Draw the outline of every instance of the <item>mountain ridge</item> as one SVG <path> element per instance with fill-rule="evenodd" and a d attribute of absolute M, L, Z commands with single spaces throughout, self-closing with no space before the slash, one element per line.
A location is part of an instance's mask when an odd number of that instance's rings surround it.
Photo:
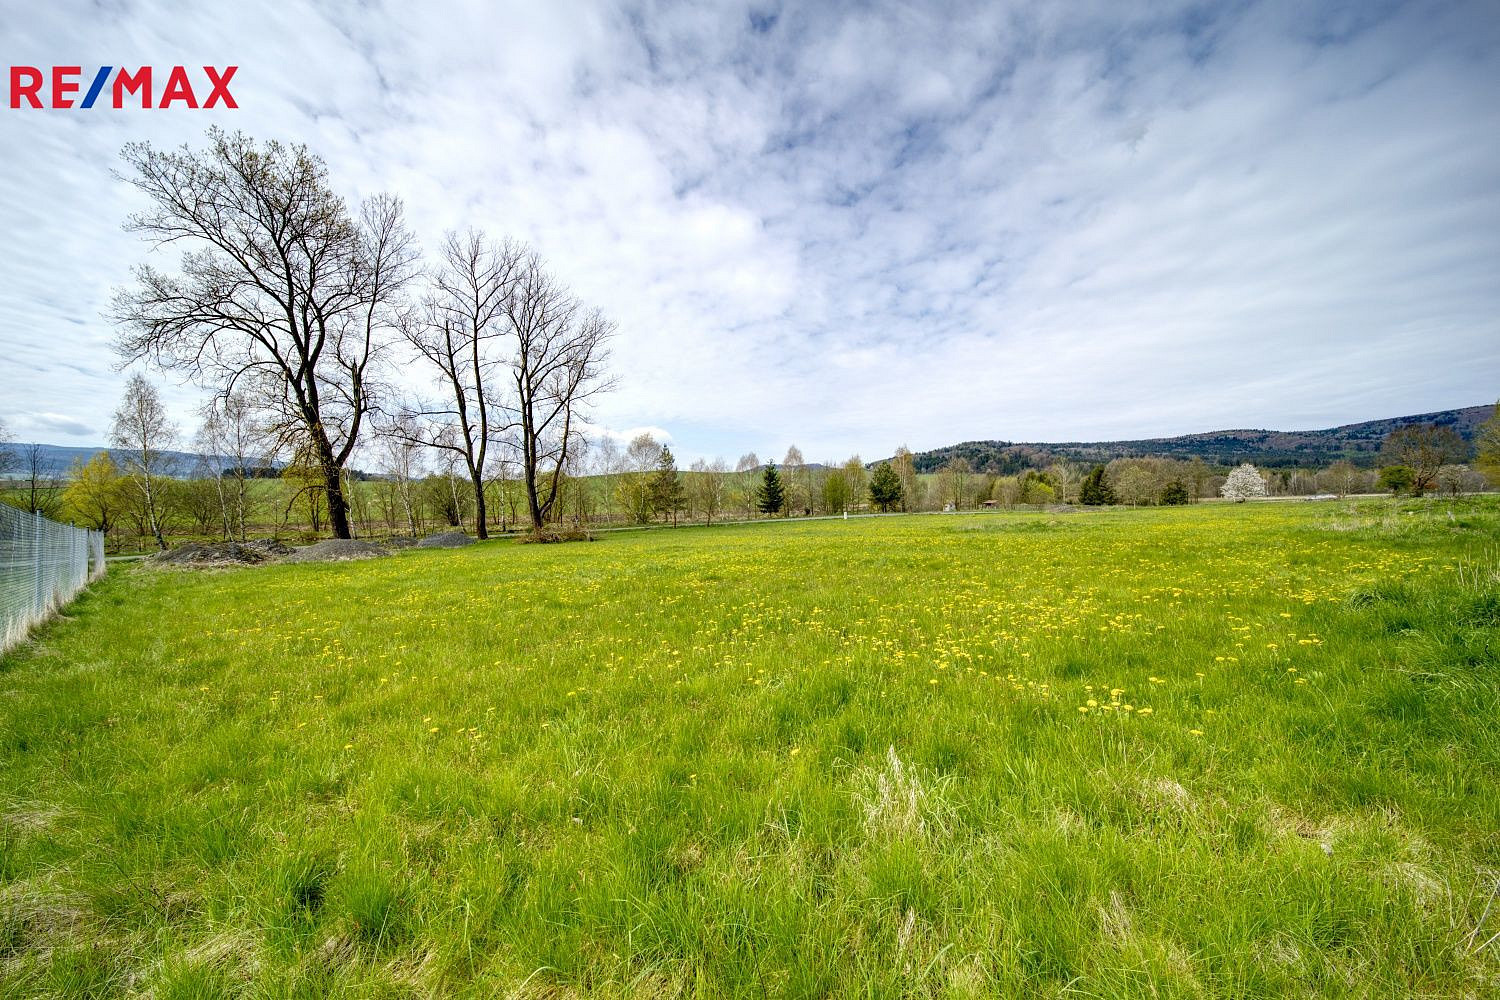
<path fill-rule="evenodd" d="M 1000 440 L 970 441 L 914 453 L 914 463 L 918 472 L 934 472 L 952 458 L 966 458 L 974 471 L 1008 475 L 1061 460 L 1099 464 L 1118 458 L 1157 457 L 1184 459 L 1200 458 L 1214 465 L 1236 465 L 1245 460 L 1264 467 L 1321 466 L 1346 459 L 1366 468 L 1375 465 L 1385 436 L 1400 427 L 1430 423 L 1451 427 L 1471 444 L 1477 427 L 1495 412 L 1495 404 L 1480 405 L 1358 422 L 1318 430 L 1282 431 L 1257 428 L 1224 429 L 1166 437 L 1097 442 L 1016 442 Z"/>

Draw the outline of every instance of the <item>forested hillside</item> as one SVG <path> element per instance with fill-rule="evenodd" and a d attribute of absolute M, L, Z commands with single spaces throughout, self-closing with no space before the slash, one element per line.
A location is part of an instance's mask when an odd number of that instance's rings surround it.
<path fill-rule="evenodd" d="M 914 455 L 918 472 L 935 472 L 954 457 L 967 459 L 974 471 L 1006 475 L 1064 460 L 1097 463 L 1129 457 L 1199 458 L 1216 465 L 1233 465 L 1247 461 L 1263 467 L 1315 467 L 1346 459 L 1364 468 L 1375 465 L 1384 438 L 1394 430 L 1408 425 L 1432 423 L 1453 428 L 1467 441 L 1472 441 L 1475 429 L 1494 412 L 1493 404 L 1375 420 L 1318 430 L 1292 431 L 1237 429 L 1131 441 L 1040 443 L 997 441 L 970 441 Z"/>

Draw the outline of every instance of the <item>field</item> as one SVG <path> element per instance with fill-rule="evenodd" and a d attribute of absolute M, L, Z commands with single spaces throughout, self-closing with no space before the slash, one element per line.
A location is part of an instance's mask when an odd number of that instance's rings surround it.
<path fill-rule="evenodd" d="M 288 997 L 524 996 L 1481 997 L 1500 994 L 1499 904 L 1485 911 L 1500 872 L 1500 503 L 1292 503 L 1060 514 L 937 515 L 621 533 L 587 545 L 486 544 L 360 563 L 196 572 L 119 569 L 0 666 L 0 994 L 17 996 Z"/>

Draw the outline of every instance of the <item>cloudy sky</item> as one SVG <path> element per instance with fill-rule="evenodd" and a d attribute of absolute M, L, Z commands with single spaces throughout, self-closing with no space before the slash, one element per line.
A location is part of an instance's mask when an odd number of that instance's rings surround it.
<path fill-rule="evenodd" d="M 0 49 L 10 64 L 99 66 L 236 64 L 236 110 L 0 110 L 0 416 L 19 440 L 99 444 L 122 384 L 101 312 L 146 248 L 119 228 L 136 196 L 112 175 L 123 142 L 196 143 L 210 123 L 312 145 L 351 201 L 385 189 L 400 194 L 426 247 L 450 228 L 471 226 L 533 242 L 568 283 L 619 322 L 615 367 L 622 385 L 596 415 L 612 431 L 658 427 L 684 456 L 778 455 L 795 441 L 811 461 L 982 438 L 1061 440 L 1143 437 L 1231 427 L 1300 429 L 1493 401 L 1500 391 L 1500 18 L 1494 2 L 1049 3 L 713 4 L 302 2 L 227 5 L 165 0 L 62 1 L 24 6 L 0 21 Z M 171 385 L 171 403 L 186 423 L 195 391 Z"/>

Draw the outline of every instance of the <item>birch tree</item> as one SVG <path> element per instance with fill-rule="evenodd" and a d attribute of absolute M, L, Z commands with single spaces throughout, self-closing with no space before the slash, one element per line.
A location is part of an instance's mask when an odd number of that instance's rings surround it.
<path fill-rule="evenodd" d="M 250 403 L 242 393 L 232 393 L 226 396 L 211 398 L 201 409 L 201 423 L 197 438 L 197 448 L 205 455 L 215 459 L 229 459 L 231 463 L 227 469 L 215 462 L 213 470 L 225 538 L 237 537 L 242 542 L 247 539 L 252 505 L 249 484 L 253 469 L 269 465 L 272 457 L 267 454 L 265 440 Z"/>
<path fill-rule="evenodd" d="M 156 388 L 138 372 L 128 380 L 125 396 L 113 416 L 111 443 L 121 454 L 123 467 L 129 476 L 130 487 L 135 493 L 142 519 L 161 550 L 166 549 L 161 516 L 162 481 L 166 474 L 167 457 L 162 453 L 171 447 L 178 433 L 167 415 Z"/>

